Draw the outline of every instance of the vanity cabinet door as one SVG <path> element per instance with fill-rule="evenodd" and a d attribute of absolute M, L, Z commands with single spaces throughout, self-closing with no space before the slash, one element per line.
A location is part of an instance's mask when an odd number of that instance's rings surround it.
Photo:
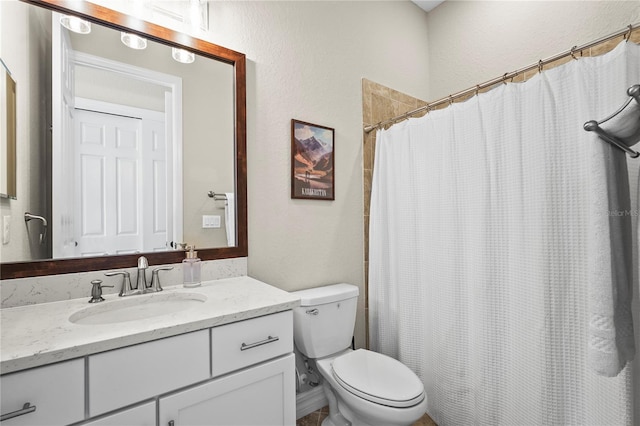
<path fill-rule="evenodd" d="M 96 420 L 89 421 L 81 425 L 85 426 L 121 426 L 125 425 L 130 426 L 156 426 L 156 407 L 155 402 L 151 402 L 110 415 Z"/>
<path fill-rule="evenodd" d="M 2 422 L 2 426 L 26 425 L 30 426 L 43 425 L 62 425 L 76 422 L 84 419 L 84 361 L 79 359 L 4 375 L 0 377 L 0 411 L 3 416 L 13 413 L 17 416 Z M 36 410 L 24 409 L 26 403 Z"/>
<path fill-rule="evenodd" d="M 295 367 L 294 354 L 290 355 L 216 379 L 201 385 L 159 399 L 159 426 L 182 426 L 191 425 L 224 426 L 241 426 L 249 425 L 256 426 L 291 425 L 295 424 L 295 392 L 294 371 Z"/>

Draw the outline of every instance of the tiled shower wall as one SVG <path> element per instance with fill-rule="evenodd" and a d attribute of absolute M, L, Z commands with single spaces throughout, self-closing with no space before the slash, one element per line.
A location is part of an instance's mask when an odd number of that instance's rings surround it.
<path fill-rule="evenodd" d="M 426 102 L 366 79 L 362 79 L 363 107 L 363 126 L 371 125 L 384 121 L 425 105 Z M 368 317 L 369 313 L 368 292 L 369 228 L 369 213 L 372 178 L 374 163 L 375 143 L 376 131 L 368 133 L 363 133 L 363 148 L 364 234 L 365 317 L 367 322 L 366 333 L 366 343 L 369 348 L 369 336 Z M 640 30 L 636 29 L 630 33 L 581 51 L 574 52 L 575 58 L 601 55 L 608 52 L 618 45 L 626 37 L 629 42 L 640 43 Z M 525 81 L 537 74 L 538 70 L 534 69 L 507 81 L 509 83 L 516 83 Z M 546 65 L 542 69 L 549 69 L 574 60 L 571 55 Z M 456 99 L 456 102 L 461 102 L 475 95 L 473 93 L 463 98 Z M 446 103 L 434 109 L 446 108 Z M 491 89 L 487 88 L 479 92 L 483 92 Z"/>

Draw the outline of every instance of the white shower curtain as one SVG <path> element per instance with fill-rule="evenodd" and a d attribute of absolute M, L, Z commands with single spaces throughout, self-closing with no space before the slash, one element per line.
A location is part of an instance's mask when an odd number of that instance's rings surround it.
<path fill-rule="evenodd" d="M 625 101 L 627 87 L 640 82 L 640 46 L 624 42 L 606 55 L 573 61 L 540 74 L 526 82 L 504 85 L 470 100 L 378 132 L 370 216 L 369 317 L 372 349 L 398 358 L 422 378 L 428 398 L 428 412 L 439 425 L 632 425 L 634 413 L 634 369 L 630 363 L 614 378 L 597 375 L 588 363 L 589 303 L 589 225 L 595 154 L 612 155 L 612 148 L 581 128 L 584 122 L 605 118 Z M 634 313 L 638 321 L 637 241 L 635 242 Z M 631 176 L 637 179 L 640 159 L 628 161 Z M 637 203 L 638 184 L 632 181 L 633 203 Z"/>

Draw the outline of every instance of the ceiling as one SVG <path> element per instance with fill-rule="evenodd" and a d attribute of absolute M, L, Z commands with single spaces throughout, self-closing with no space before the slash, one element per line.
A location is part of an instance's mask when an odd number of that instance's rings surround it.
<path fill-rule="evenodd" d="M 414 3 L 421 8 L 427 12 L 431 11 L 434 8 L 440 4 L 445 0 L 410 0 Z"/>

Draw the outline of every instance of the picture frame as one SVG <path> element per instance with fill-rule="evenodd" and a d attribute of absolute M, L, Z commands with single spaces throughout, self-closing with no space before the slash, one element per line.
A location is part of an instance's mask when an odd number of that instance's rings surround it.
<path fill-rule="evenodd" d="M 291 119 L 291 199 L 335 200 L 335 129 L 299 120 Z"/>

